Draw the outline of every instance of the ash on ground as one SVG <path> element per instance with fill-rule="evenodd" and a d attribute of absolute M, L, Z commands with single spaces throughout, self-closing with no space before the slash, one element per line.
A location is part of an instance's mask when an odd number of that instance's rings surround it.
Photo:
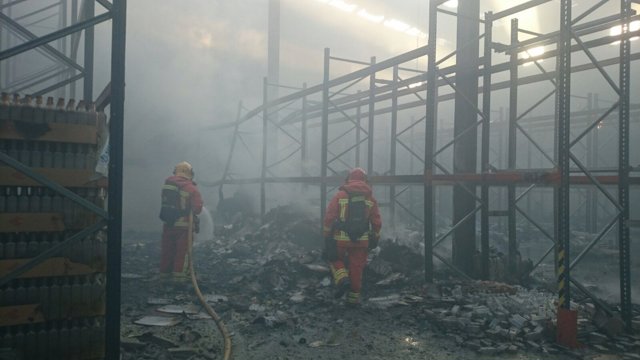
<path fill-rule="evenodd" d="M 341 300 L 334 299 L 328 266 L 322 261 L 319 221 L 293 206 L 282 206 L 268 212 L 264 226 L 252 217 L 237 218 L 231 223 L 217 226 L 211 240 L 198 240 L 194 246 L 194 263 L 200 288 L 209 302 L 223 319 L 232 336 L 233 359 L 471 359 L 475 358 L 530 359 L 640 359 L 640 336 L 623 333 L 620 319 L 607 314 L 585 299 L 572 305 L 578 311 L 580 349 L 566 349 L 555 344 L 555 294 L 530 278 L 526 287 L 494 281 L 460 281 L 444 269 L 439 270 L 435 284 L 425 286 L 420 235 L 410 234 L 405 238 L 386 239 L 370 255 L 363 282 L 363 305 L 358 308 L 347 308 Z M 157 276 L 160 241 L 160 234 L 126 233 L 123 252 L 121 339 L 123 359 L 222 359 L 222 338 L 215 325 L 200 306 L 188 279 L 164 279 Z M 492 256 L 493 277 L 498 277 L 502 265 L 497 255 Z M 640 323 L 640 313 L 636 307 L 633 320 Z"/>

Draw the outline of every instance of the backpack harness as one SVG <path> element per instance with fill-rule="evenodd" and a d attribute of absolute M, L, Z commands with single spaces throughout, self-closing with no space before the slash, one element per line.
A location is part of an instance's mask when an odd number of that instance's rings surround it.
<path fill-rule="evenodd" d="M 173 226 L 178 219 L 188 215 L 190 208 L 187 203 L 189 198 L 189 192 L 183 191 L 177 183 L 170 181 L 166 181 L 162 188 L 161 207 L 159 218 L 169 226 Z"/>
<path fill-rule="evenodd" d="M 367 206 L 365 194 L 359 193 L 351 193 L 345 190 L 344 191 L 349 195 L 347 206 L 345 219 L 343 220 L 339 218 L 335 224 L 335 229 L 343 231 L 348 235 L 351 241 L 357 241 L 363 235 L 370 230 L 369 221 L 367 214 Z"/>

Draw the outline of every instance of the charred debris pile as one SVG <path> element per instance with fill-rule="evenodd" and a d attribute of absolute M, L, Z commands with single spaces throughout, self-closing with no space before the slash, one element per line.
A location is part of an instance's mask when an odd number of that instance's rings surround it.
<path fill-rule="evenodd" d="M 621 320 L 603 312 L 586 299 L 573 305 L 579 312 L 579 341 L 587 346 L 579 350 L 568 350 L 555 345 L 555 295 L 551 288 L 528 278 L 526 286 L 497 281 L 460 281 L 444 268 L 437 270 L 438 282 L 426 287 L 423 280 L 423 255 L 419 237 L 415 233 L 404 239 L 386 239 L 370 254 L 363 285 L 364 302 L 360 310 L 364 316 L 374 316 L 378 310 L 402 312 L 418 322 L 421 327 L 458 345 L 486 355 L 523 351 L 580 356 L 591 353 L 613 353 L 633 359 L 640 350 L 640 337 L 623 334 Z M 329 269 L 321 257 L 321 243 L 319 221 L 295 206 L 282 206 L 269 211 L 262 226 L 254 217 L 236 217 L 232 223 L 216 225 L 213 240 L 199 241 L 194 245 L 194 256 L 200 287 L 234 334 L 236 342 L 246 336 L 247 347 L 258 346 L 249 339 L 250 335 L 271 329 L 290 330 L 296 346 L 315 347 L 331 345 L 329 341 L 305 337 L 303 329 L 323 319 L 322 315 L 344 305 L 333 298 Z M 215 331 L 192 294 L 188 281 L 157 278 L 158 239 L 140 234 L 127 234 L 123 270 L 123 352 L 132 358 L 154 358 L 154 351 L 165 351 L 188 358 L 207 358 L 211 352 L 219 352 L 221 344 L 212 344 L 207 338 L 216 337 Z M 403 323 L 399 321 L 388 325 L 402 329 Z M 635 319 L 640 322 L 640 313 L 635 311 Z"/>

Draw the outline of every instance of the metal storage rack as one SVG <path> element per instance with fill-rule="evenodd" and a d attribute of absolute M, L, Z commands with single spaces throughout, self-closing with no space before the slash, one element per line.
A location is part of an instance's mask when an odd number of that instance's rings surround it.
<path fill-rule="evenodd" d="M 120 265 L 122 198 L 122 166 L 126 0 L 64 0 L 51 3 L 4 0 L 0 3 L 0 23 L 3 36 L 8 33 L 19 40 L 1 42 L 0 65 L 9 75 L 19 55 L 30 52 L 40 52 L 55 63 L 43 71 L 34 69 L 23 78 L 5 77 L 0 85 L 4 93 L 0 107 L 0 233 L 2 250 L 0 264 L 1 347 L 8 347 L 27 359 L 53 358 L 118 359 L 120 334 Z M 94 27 L 107 21 L 111 22 L 111 45 L 110 80 L 98 97 L 94 99 Z M 108 179 L 95 179 L 93 170 L 100 141 L 99 127 L 108 128 L 109 162 Z M 59 28 L 41 36 L 29 30 L 48 11 L 54 11 L 59 20 Z M 12 15 L 12 10 L 29 4 L 31 11 L 18 17 Z M 68 89 L 69 99 L 41 98 L 51 93 L 66 94 Z M 82 79 L 83 97 L 76 102 L 76 86 Z M 82 65 L 78 61 L 79 42 L 84 34 Z M 30 25 L 24 25 L 24 19 L 34 20 Z M 108 105 L 109 118 L 103 112 Z"/>
<path fill-rule="evenodd" d="M 640 19 L 631 9 L 631 0 L 595 1 L 582 13 L 571 15 L 572 1 L 531 0 L 496 13 L 488 12 L 481 19 L 476 1 L 460 2 L 457 12 L 442 8 L 443 0 L 430 0 L 428 45 L 381 62 L 349 60 L 332 56 L 329 49 L 325 49 L 323 83 L 312 86 L 304 86 L 276 99 L 268 99 L 268 86 L 281 86 L 264 80 L 264 104 L 243 113 L 239 108 L 237 121 L 227 125 L 234 128 L 232 147 L 222 180 L 207 185 L 256 184 L 260 186 L 260 205 L 263 216 L 267 208 L 266 188 L 272 184 L 312 184 L 320 187 L 320 212 L 325 208 L 329 187 L 342 183 L 341 169 L 359 165 L 363 155 L 373 183 L 384 186 L 386 198 L 381 201 L 388 206 L 392 222 L 398 211 L 424 224 L 425 274 L 427 281 L 433 280 L 433 260 L 438 259 L 463 278 L 469 278 L 469 271 L 460 264 L 470 263 L 475 250 L 479 250 L 482 269 L 480 277 L 487 278 L 489 263 L 489 219 L 504 218 L 508 224 L 508 263 L 513 265 L 517 256 L 516 215 L 525 218 L 550 244 L 542 259 L 535 259 L 534 270 L 548 255 L 556 253 L 559 304 L 569 308 L 573 289 L 583 293 L 609 314 L 617 313 L 581 284 L 570 272 L 598 242 L 617 225 L 618 232 L 621 315 L 629 330 L 631 326 L 630 269 L 630 228 L 639 222 L 630 218 L 629 189 L 640 182 L 637 170 L 629 162 L 630 123 L 638 121 L 638 107 L 629 103 L 631 62 L 640 59 L 640 54 L 631 51 L 630 40 L 640 32 L 624 25 Z M 595 194 L 617 208 L 608 223 L 590 222 L 591 231 L 597 234 L 579 254 L 572 256 L 570 197 L 587 188 L 587 218 L 595 220 L 599 205 Z M 589 71 L 599 73 L 616 93 L 613 103 L 604 108 L 595 105 L 597 96 L 570 90 L 571 75 Z M 553 217 L 553 229 L 545 229 L 518 203 L 537 187 L 553 190 L 553 203 L 557 212 Z M 596 130 L 606 118 L 609 127 L 613 119 L 619 131 L 609 141 L 617 144 L 618 163 L 612 168 L 599 168 L 594 158 L 598 150 Z M 539 33 L 519 27 L 517 17 L 521 12 L 543 6 L 553 6 L 561 16 L 558 24 L 546 24 L 558 30 Z M 458 31 L 456 50 L 444 55 L 438 52 L 438 16 L 447 16 L 466 24 L 468 31 Z M 454 218 L 449 228 L 436 236 L 436 190 L 445 186 L 454 188 Z M 257 158 L 245 144 L 244 151 L 237 145 L 262 128 L 262 156 L 257 167 L 261 173 L 237 175 L 233 159 L 243 164 Z M 520 168 L 516 162 L 516 141 L 518 133 L 553 166 Z M 552 83 L 554 89 L 526 109 L 518 109 L 518 86 L 542 82 Z M 389 160 L 380 170 L 380 162 L 373 161 L 378 126 L 388 124 Z M 438 128 L 438 107 L 455 99 L 455 109 L 465 119 L 454 122 L 454 129 Z M 497 125 L 508 128 L 504 144 L 508 158 L 497 167 L 490 160 Z M 290 140 L 292 151 L 276 156 L 267 153 L 270 131 L 277 131 Z M 504 44 L 494 41 L 492 26 L 497 20 L 514 17 L 511 24 L 511 43 Z M 442 242 L 458 234 L 462 241 L 457 244 L 462 253 L 459 260 L 446 258 L 435 250 Z M 491 95 L 498 90 L 508 90 L 508 111 L 496 125 L 496 109 L 491 109 Z M 398 149 L 425 166 L 423 171 L 397 172 Z M 489 208 L 489 188 L 507 189 L 507 208 Z M 555 150 L 551 155 L 531 136 L 531 132 L 543 130 L 552 137 Z M 418 185 L 422 188 L 424 209 L 416 211 L 415 195 L 406 204 L 399 196 Z M 362 66 L 360 70 L 332 77 L 332 64 L 339 60 Z M 548 99 L 555 100 L 556 113 L 548 116 L 531 116 L 531 112 Z M 609 58 L 596 57 L 594 50 L 616 41 L 619 54 Z M 589 160 L 585 164 L 570 150 L 583 139 L 588 142 Z M 452 148 L 474 162 L 461 166 L 453 159 L 442 155 Z M 586 110 L 570 109 L 570 97 L 580 96 L 589 102 Z M 523 76 L 517 70 L 526 63 L 533 63 L 541 73 Z M 415 147 L 416 137 L 407 140 L 400 137 L 419 127 L 424 138 Z M 335 151 L 332 144 L 345 137 L 351 138 L 353 146 Z M 523 58 L 522 54 L 539 45 L 549 47 L 545 53 Z M 544 59 L 556 60 L 556 68 L 552 71 L 540 66 L 539 61 Z M 408 67 L 426 56 L 427 67 L 421 71 Z M 398 114 L 411 108 L 419 114 L 408 121 Z M 317 153 L 319 167 L 310 170 L 304 166 Z M 587 60 L 579 64 L 571 64 L 571 55 L 584 54 Z M 275 174 L 274 167 L 289 163 L 287 175 Z M 620 77 L 613 80 L 604 67 L 616 67 Z M 477 216 L 480 224 L 480 242 L 476 248 L 475 229 Z M 508 57 L 507 62 L 493 63 L 494 55 L 500 53 Z M 619 9 L 611 13 L 602 12 L 603 6 L 613 4 Z M 492 81 L 497 74 L 508 74 L 508 80 Z M 366 82 L 357 92 L 348 93 L 356 84 Z M 622 30 L 612 36 L 608 30 L 616 26 Z M 459 54 L 464 61 L 448 65 Z M 296 154 L 303 166 L 292 164 Z M 615 189 L 618 195 L 612 195 L 606 187 Z M 451 140 L 443 144 L 442 135 Z"/>

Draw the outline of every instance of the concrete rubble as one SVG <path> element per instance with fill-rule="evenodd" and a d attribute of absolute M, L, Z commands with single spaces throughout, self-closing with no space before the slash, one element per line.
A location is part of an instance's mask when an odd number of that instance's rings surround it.
<path fill-rule="evenodd" d="M 207 300 L 223 318 L 233 335 L 234 351 L 238 359 L 283 358 L 314 358 L 319 352 L 352 351 L 341 358 L 368 358 L 391 349 L 402 352 L 401 359 L 423 359 L 427 354 L 445 359 L 466 358 L 477 355 L 496 356 L 518 353 L 525 358 L 588 358 L 599 355 L 614 355 L 621 359 L 636 359 L 640 349 L 640 336 L 620 332 L 618 320 L 602 314 L 592 303 L 584 301 L 573 304 L 579 313 L 579 340 L 583 347 L 573 350 L 555 345 L 555 294 L 541 287 L 513 285 L 492 281 L 465 282 L 456 280 L 445 271 L 439 271 L 436 284 L 424 286 L 421 253 L 398 239 L 382 241 L 380 248 L 372 252 L 364 276 L 364 303 L 355 315 L 346 311 L 343 304 L 333 298 L 329 269 L 321 259 L 321 241 L 318 222 L 295 207 L 283 206 L 269 212 L 264 226 L 250 218 L 244 219 L 241 226 L 222 224 L 216 227 L 214 239 L 195 243 L 194 254 L 199 284 Z M 214 325 L 201 310 L 188 281 L 160 280 L 155 276 L 159 238 L 143 234 L 125 234 L 131 245 L 125 246 L 123 272 L 122 340 L 123 359 L 221 359 L 222 341 Z M 419 348 L 419 342 L 439 344 Z M 398 349 L 397 335 L 406 348 Z M 283 356 L 261 357 L 276 352 Z M 636 308 L 635 318 L 640 321 L 640 312 Z M 362 347 L 348 349 L 355 342 Z M 376 329 L 376 321 L 383 321 Z"/>

